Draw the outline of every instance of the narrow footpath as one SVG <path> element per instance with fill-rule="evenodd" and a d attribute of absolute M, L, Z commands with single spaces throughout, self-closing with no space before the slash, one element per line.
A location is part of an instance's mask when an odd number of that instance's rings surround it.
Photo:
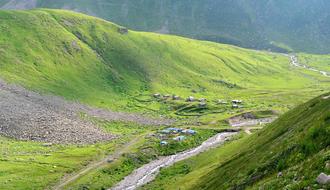
<path fill-rule="evenodd" d="M 68 175 L 61 179 L 61 181 L 51 189 L 58 190 L 60 190 L 64 188 L 66 186 L 75 181 L 81 177 L 85 175 L 91 171 L 95 169 L 100 168 L 105 165 L 110 161 L 112 161 L 112 162 L 117 159 L 123 154 L 128 151 L 130 147 L 136 143 L 136 141 L 144 135 L 146 134 L 144 134 L 136 137 L 130 141 L 123 145 L 123 147 L 119 148 L 112 154 L 107 157 L 102 159 L 102 160 L 97 161 L 90 164 L 86 167 L 76 173 L 69 175 Z"/>

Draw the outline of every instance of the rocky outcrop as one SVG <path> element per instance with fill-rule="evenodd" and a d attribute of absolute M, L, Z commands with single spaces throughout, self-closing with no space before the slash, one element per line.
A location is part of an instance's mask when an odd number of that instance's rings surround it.
<path fill-rule="evenodd" d="M 321 173 L 317 178 L 316 180 L 318 183 L 323 185 L 328 184 L 330 183 L 330 176 L 326 175 L 325 173 Z"/>

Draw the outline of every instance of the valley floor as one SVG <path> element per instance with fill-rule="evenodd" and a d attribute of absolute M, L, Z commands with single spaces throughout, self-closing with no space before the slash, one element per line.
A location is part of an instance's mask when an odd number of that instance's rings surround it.
<path fill-rule="evenodd" d="M 158 162 L 151 160 L 164 159 L 160 156 L 172 155 L 200 145 L 206 140 L 220 131 L 225 130 L 241 130 L 249 135 L 262 128 L 262 121 L 269 122 L 267 118 L 273 117 L 274 111 L 257 111 L 263 107 L 252 108 L 247 101 L 245 109 L 237 110 L 226 104 L 218 107 L 210 105 L 206 108 L 195 112 L 193 109 L 187 112 L 193 116 L 176 116 L 177 121 L 162 119 L 151 119 L 141 115 L 113 112 L 102 109 L 97 109 L 77 103 L 73 103 L 54 96 L 47 96 L 32 92 L 18 86 L 10 85 L 2 81 L 0 88 L 2 111 L 1 118 L 7 118 L 3 121 L 11 121 L 11 130 L 15 129 L 16 133 L 10 133 L 10 130 L 0 130 L 6 135 L 23 141 L 1 138 L 2 158 L 0 163 L 7 172 L 19 169 L 21 173 L 15 173 L 0 178 L 4 182 L 0 188 L 13 189 L 23 189 L 32 179 L 34 184 L 30 189 L 41 189 L 48 187 L 55 189 L 66 189 L 88 187 L 92 189 L 109 188 L 115 185 L 132 172 L 141 166 L 148 163 L 152 164 Z M 183 128 L 192 128 L 199 131 L 199 135 L 183 143 L 175 143 L 166 148 L 159 146 L 159 139 L 153 137 L 157 132 L 170 124 Z M 70 118 L 65 120 L 83 128 L 75 132 L 71 132 L 75 127 L 65 127 L 66 131 L 60 131 L 59 134 L 48 132 L 61 129 L 52 127 L 50 118 L 58 120 L 55 116 L 62 118 Z M 84 130 L 90 131 L 91 127 L 111 137 L 110 141 L 88 135 L 87 139 L 82 135 Z M 26 132 L 32 127 L 37 127 L 44 122 L 46 127 L 41 128 L 47 134 L 57 134 L 55 139 L 61 139 L 60 144 L 45 135 L 41 136 L 39 128 Z M 170 100 L 162 100 L 157 104 L 166 104 L 173 107 L 177 102 Z M 32 170 L 36 178 L 22 178 L 25 173 Z M 31 121 L 31 126 L 25 129 L 18 123 Z M 141 178 L 136 179 L 151 179 L 149 175 L 155 177 L 156 173 L 152 172 Z M 72 135 L 68 139 L 66 134 L 77 134 L 79 138 L 75 138 L 71 141 Z M 96 139 L 96 144 L 89 144 L 88 138 Z M 77 125 L 85 122 L 89 124 L 89 129 L 84 125 Z M 20 139 L 23 134 L 30 134 L 24 139 Z M 240 117 L 240 113 L 245 113 L 250 109 L 249 113 Z M 117 185 L 127 185 L 125 180 Z M 178 156 L 179 160 L 183 159 L 187 156 Z M 179 161 L 175 159 L 165 165 Z M 13 151 L 12 147 L 22 147 L 17 149 Z M 213 111 L 225 109 L 218 113 Z M 19 121 L 24 117 L 31 118 Z M 197 153 L 204 150 L 198 148 Z M 186 105 L 194 106 L 193 102 Z M 30 142 L 25 140 L 32 140 L 37 142 Z M 71 143 L 77 143 L 82 145 L 75 145 Z M 195 155 L 189 153 L 188 157 Z M 16 163 L 24 163 L 24 166 Z M 45 181 L 44 175 L 48 176 Z M 280 97 L 291 97 L 281 95 Z M 224 122 L 229 118 L 228 123 Z M 6 126 L 7 122 L 1 125 Z M 136 159 L 141 160 L 136 163 Z M 17 104 L 21 106 L 12 106 Z M 234 118 L 243 118 L 238 120 Z M 151 101 L 159 101 L 155 99 Z"/>

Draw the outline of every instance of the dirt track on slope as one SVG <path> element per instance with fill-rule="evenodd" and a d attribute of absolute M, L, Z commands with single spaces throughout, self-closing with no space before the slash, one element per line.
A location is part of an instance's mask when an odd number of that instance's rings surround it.
<path fill-rule="evenodd" d="M 246 127 L 260 125 L 270 123 L 274 121 L 277 117 L 275 116 L 264 118 L 256 118 L 253 114 L 249 113 L 246 113 L 232 117 L 228 119 L 229 124 L 233 127 Z"/>
<path fill-rule="evenodd" d="M 134 122 L 145 125 L 164 125 L 171 124 L 172 121 L 163 119 L 153 119 L 134 114 L 121 113 L 117 112 L 112 112 L 107 110 L 94 108 L 77 103 L 67 101 L 59 97 L 41 95 L 35 92 L 31 92 L 19 86 L 10 85 L 0 79 L 0 135 L 6 136 L 20 140 L 30 140 L 44 142 L 64 144 L 84 144 L 93 143 L 111 140 L 114 136 L 103 131 L 91 122 L 83 119 L 79 116 L 82 112 L 97 118 L 110 121 L 123 121 Z"/>
<path fill-rule="evenodd" d="M 76 173 L 69 175 L 68 175 L 61 179 L 61 181 L 55 186 L 51 189 L 57 190 L 61 190 L 62 189 L 69 184 L 75 181 L 81 177 L 85 175 L 89 172 L 96 169 L 101 167 L 105 165 L 110 161 L 112 162 L 116 160 L 130 148 L 133 144 L 137 142 L 139 138 L 145 134 L 143 134 L 141 135 L 136 137 L 130 141 L 128 142 L 119 149 L 115 149 L 117 150 L 112 154 L 103 159 L 102 160 L 91 163 L 87 166 L 81 170 Z"/>

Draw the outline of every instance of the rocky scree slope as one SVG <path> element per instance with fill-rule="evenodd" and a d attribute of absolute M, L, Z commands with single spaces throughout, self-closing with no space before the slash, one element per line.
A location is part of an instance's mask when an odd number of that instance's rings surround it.
<path fill-rule="evenodd" d="M 140 124 L 149 125 L 162 125 L 171 124 L 170 120 L 159 119 L 159 120 L 143 117 L 138 115 L 115 112 L 112 112 L 107 110 L 94 108 L 74 102 L 67 101 L 59 97 L 43 95 L 29 91 L 21 87 L 8 84 L 0 80 L 0 134 L 5 136 L 14 138 L 20 140 L 29 140 L 54 143 L 69 144 L 81 144 L 94 143 L 112 140 L 114 136 L 103 131 L 90 121 L 82 118 L 82 114 L 104 120 L 113 121 L 135 122 Z"/>

